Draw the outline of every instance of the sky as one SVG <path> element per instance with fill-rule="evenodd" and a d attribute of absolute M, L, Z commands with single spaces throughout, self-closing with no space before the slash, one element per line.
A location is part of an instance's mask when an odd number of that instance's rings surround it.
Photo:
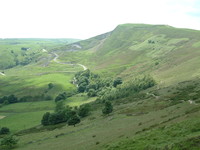
<path fill-rule="evenodd" d="M 183 28 L 188 28 L 200 30 L 200 0 L 0 0 L 0 38 L 70 38 L 85 39 L 104 33 L 111 31 L 119 24 L 132 23 L 157 24 L 163 24 Z"/>

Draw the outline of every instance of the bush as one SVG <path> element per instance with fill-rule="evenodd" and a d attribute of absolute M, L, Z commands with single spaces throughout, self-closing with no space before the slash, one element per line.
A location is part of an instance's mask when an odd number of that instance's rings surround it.
<path fill-rule="evenodd" d="M 42 125 L 46 126 L 49 125 L 53 125 L 61 123 L 66 122 L 72 118 L 72 117 L 76 115 L 76 111 L 72 110 L 72 108 L 68 106 L 64 107 L 62 103 L 62 101 L 60 102 L 58 102 L 54 113 L 52 113 L 46 112 L 43 116 L 42 120 L 41 121 Z M 59 109 L 60 108 L 62 109 Z"/>
<path fill-rule="evenodd" d="M 43 117 L 41 121 L 42 125 L 44 125 L 45 126 L 50 124 L 49 121 L 50 114 L 51 113 L 47 112 L 43 115 Z"/>
<path fill-rule="evenodd" d="M 96 91 L 93 89 L 89 89 L 88 94 L 86 94 L 90 97 L 93 97 L 97 95 Z"/>
<path fill-rule="evenodd" d="M 2 127 L 0 131 L 0 135 L 3 134 L 8 134 L 10 132 L 9 128 L 5 127 Z"/>
<path fill-rule="evenodd" d="M 103 114 L 108 114 L 112 112 L 113 111 L 113 107 L 111 103 L 112 102 L 106 101 L 105 104 L 105 106 L 102 111 Z"/>
<path fill-rule="evenodd" d="M 64 93 L 60 93 L 55 99 L 55 102 L 57 102 L 61 100 L 65 100 L 67 97 L 67 96 L 66 92 L 62 92 Z"/>
<path fill-rule="evenodd" d="M 80 117 L 85 117 L 89 115 L 91 108 L 92 107 L 88 104 L 84 104 L 86 105 L 81 105 L 79 109 L 78 114 Z"/>
<path fill-rule="evenodd" d="M 75 115 L 71 117 L 68 122 L 68 125 L 74 125 L 74 128 L 76 124 L 80 123 L 80 118 L 76 115 Z"/>
<path fill-rule="evenodd" d="M 142 77 L 134 78 L 133 80 L 118 86 L 115 88 L 106 88 L 104 92 L 105 93 L 100 95 L 103 95 L 99 98 L 103 101 L 108 100 L 112 100 L 122 98 L 128 97 L 128 96 L 136 94 L 141 91 L 151 87 L 155 85 L 156 83 L 152 77 L 148 76 L 144 76 Z"/>
<path fill-rule="evenodd" d="M 49 90 L 53 88 L 54 86 L 54 84 L 53 83 L 49 83 L 48 86 L 48 88 Z"/>
<path fill-rule="evenodd" d="M 113 86 L 116 87 L 118 86 L 116 85 L 122 84 L 122 79 L 119 77 L 115 79 L 113 83 Z"/>
<path fill-rule="evenodd" d="M 1 146 L 5 149 L 9 149 L 9 150 L 13 148 L 17 145 L 18 140 L 12 135 L 8 136 L 7 136 L 3 138 L 1 142 Z"/>

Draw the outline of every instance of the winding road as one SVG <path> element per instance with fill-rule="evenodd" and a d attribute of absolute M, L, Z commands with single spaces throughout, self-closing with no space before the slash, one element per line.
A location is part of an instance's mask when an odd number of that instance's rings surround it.
<path fill-rule="evenodd" d="M 81 64 L 73 64 L 70 62 L 62 62 L 58 61 L 59 55 L 56 53 L 55 52 L 51 53 L 55 56 L 53 59 L 54 62 L 61 64 L 65 64 L 78 65 L 82 67 L 84 69 L 82 70 L 87 70 L 88 69 L 85 65 Z M 0 72 L 0 75 L 5 76 L 7 75 L 2 72 Z M 69 72 L 67 71 L 59 71 L 62 72 Z M 47 52 L 46 50 L 45 52 Z"/>
<path fill-rule="evenodd" d="M 0 72 L 0 75 L 5 76 L 6 76 L 4 73 Z"/>
<path fill-rule="evenodd" d="M 53 60 L 53 61 L 60 64 L 65 64 L 78 65 L 82 67 L 84 69 L 82 70 L 87 70 L 88 69 L 85 65 L 81 64 L 73 64 L 70 62 L 62 62 L 58 61 L 59 55 L 58 54 L 54 52 L 55 53 L 51 53 L 55 56 Z"/>

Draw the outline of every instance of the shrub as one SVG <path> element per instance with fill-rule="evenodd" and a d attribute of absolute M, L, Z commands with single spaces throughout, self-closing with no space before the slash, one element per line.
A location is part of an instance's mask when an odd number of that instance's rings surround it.
<path fill-rule="evenodd" d="M 49 83 L 48 86 L 48 88 L 49 90 L 53 88 L 54 86 L 54 84 L 53 83 Z"/>
<path fill-rule="evenodd" d="M 80 123 L 80 118 L 76 115 L 75 115 L 71 117 L 68 122 L 68 125 L 74 125 L 74 128 L 76 124 Z"/>
<path fill-rule="evenodd" d="M 0 131 L 0 135 L 3 134 L 8 134 L 10 132 L 9 128 L 5 127 L 2 127 Z"/>
<path fill-rule="evenodd" d="M 45 126 L 50 124 L 49 121 L 50 114 L 51 113 L 47 112 L 43 115 L 43 117 L 41 121 L 42 125 L 44 125 Z"/>
<path fill-rule="evenodd" d="M 1 146 L 5 149 L 9 149 L 9 150 L 13 148 L 17 145 L 18 140 L 12 135 L 8 136 L 7 136 L 3 138 L 1 142 Z"/>
<path fill-rule="evenodd" d="M 102 111 L 103 114 L 108 114 L 112 112 L 113 111 L 113 107 L 111 103 L 112 102 L 106 101 L 105 104 L 105 106 Z"/>
<path fill-rule="evenodd" d="M 84 104 L 86 105 L 81 105 L 79 109 L 78 114 L 80 117 L 84 117 L 88 116 L 91 109 L 91 106 L 88 104 Z"/>
<path fill-rule="evenodd" d="M 113 83 L 113 86 L 116 87 L 118 86 L 116 85 L 122 84 L 122 79 L 119 77 L 115 79 Z"/>
<path fill-rule="evenodd" d="M 88 94 L 86 94 L 90 97 L 93 97 L 97 95 L 95 90 L 93 89 L 89 89 Z"/>
<path fill-rule="evenodd" d="M 64 93 L 60 93 L 55 99 L 55 102 L 57 102 L 61 100 L 65 100 L 67 97 L 67 96 L 66 92 L 62 92 Z"/>

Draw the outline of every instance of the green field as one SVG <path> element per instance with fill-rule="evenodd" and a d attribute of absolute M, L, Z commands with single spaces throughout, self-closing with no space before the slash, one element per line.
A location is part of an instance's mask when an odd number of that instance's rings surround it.
<path fill-rule="evenodd" d="M 0 75 L 0 97 L 7 96 L 13 94 L 20 98 L 29 96 L 27 102 L 23 102 L 5 105 L 2 104 L 0 108 L 0 127 L 6 126 L 10 128 L 11 132 L 17 135 L 19 142 L 15 149 L 22 150 L 53 150 L 57 149 L 62 150 L 68 149 L 73 150 L 124 150 L 128 149 L 145 150 L 186 150 L 188 149 L 195 150 L 199 149 L 200 125 L 200 71 L 199 67 L 200 59 L 200 31 L 187 29 L 180 29 L 163 25 L 125 24 L 116 27 L 113 31 L 85 40 L 69 44 L 63 39 L 54 40 L 28 39 L 13 39 L 4 41 L 0 39 L 0 53 L 2 54 L 0 58 L 0 71 L 5 73 L 5 76 Z M 54 112 L 56 104 L 55 97 L 59 94 L 65 92 L 70 95 L 64 102 L 64 106 L 69 105 L 75 111 L 79 111 L 79 106 L 88 103 L 91 105 L 91 111 L 88 117 L 81 118 L 81 122 L 74 127 L 63 123 L 56 125 L 42 126 L 41 121 L 42 117 L 45 112 Z M 88 67 L 94 75 L 87 77 L 87 70 L 84 76 L 80 76 L 79 80 L 80 84 L 78 88 L 72 82 L 75 74 L 84 69 L 78 64 L 82 64 Z M 108 115 L 103 115 L 102 111 L 104 103 L 109 100 L 112 104 L 114 109 L 112 113 Z M 156 83 L 152 85 L 145 85 L 140 78 L 143 77 L 152 77 Z M 115 87 L 113 83 L 117 77 L 121 77 L 122 81 L 122 85 Z M 88 97 L 90 90 L 90 84 L 97 92 L 94 97 Z M 84 83 L 88 83 L 86 89 L 83 93 L 78 93 L 79 89 Z M 102 86 L 108 79 L 112 79 L 109 85 Z M 54 53 L 60 56 L 56 63 Z M 48 83 L 52 83 L 53 87 L 49 88 Z M 21 48 L 32 48 L 27 51 Z M 29 63 L 23 64 L 24 60 Z M 132 91 L 126 88 L 130 87 Z"/>

